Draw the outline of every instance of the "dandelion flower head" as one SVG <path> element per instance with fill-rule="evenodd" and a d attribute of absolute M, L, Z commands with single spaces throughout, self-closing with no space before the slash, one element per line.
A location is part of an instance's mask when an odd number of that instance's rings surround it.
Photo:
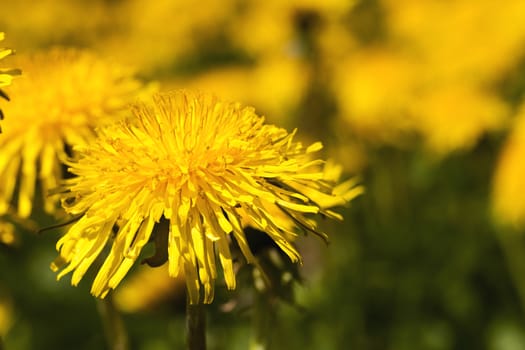
<path fill-rule="evenodd" d="M 72 284 L 77 285 L 85 273 L 106 246 L 110 246 L 92 286 L 91 293 L 101 298 L 118 285 L 137 259 L 142 249 L 152 237 L 156 223 L 168 221 L 164 246 L 167 256 L 169 275 L 175 277 L 184 274 L 190 302 L 212 302 L 214 283 L 218 276 L 217 261 L 221 266 L 228 289 L 236 288 L 230 243 L 235 239 L 248 263 L 256 261 L 247 242 L 242 223 L 246 219 L 266 234 L 295 262 L 302 259 L 291 241 L 298 233 L 288 227 L 289 220 L 303 230 L 318 232 L 316 224 L 308 214 L 321 214 L 331 218 L 342 218 L 328 208 L 343 204 L 359 194 L 360 188 L 348 181 L 335 187 L 332 174 L 322 170 L 322 160 L 312 160 L 311 154 L 321 148 L 320 142 L 307 147 L 293 140 L 294 134 L 268 124 L 249 107 L 219 101 L 211 95 L 178 90 L 156 95 L 152 101 L 134 104 L 131 109 L 134 118 L 100 129 L 96 141 L 78 148 L 79 159 L 70 163 L 70 171 L 78 176 L 64 181 L 62 203 L 68 213 L 81 217 L 57 243 L 60 255 L 51 266 L 55 270 L 61 269 L 58 278 L 72 271 Z M 277 209 L 285 215 L 273 215 L 271 208 Z"/>
<path fill-rule="evenodd" d="M 129 102 L 140 90 L 141 84 L 131 76 L 131 72 L 112 63 L 101 60 L 89 53 L 77 50 L 56 48 L 49 51 L 30 55 L 16 55 L 16 63 L 25 73 L 9 89 L 9 93 L 17 97 L 4 107 L 9 116 L 3 123 L 3 133 L 0 138 L 0 214 L 6 213 L 11 205 L 16 203 L 18 216 L 27 217 L 31 214 L 37 178 L 40 183 L 44 198 L 46 211 L 52 212 L 56 204 L 47 194 L 49 189 L 56 187 L 62 176 L 60 158 L 65 157 L 66 149 L 73 145 L 86 142 L 94 135 L 93 131 L 94 127 L 119 118 Z"/>

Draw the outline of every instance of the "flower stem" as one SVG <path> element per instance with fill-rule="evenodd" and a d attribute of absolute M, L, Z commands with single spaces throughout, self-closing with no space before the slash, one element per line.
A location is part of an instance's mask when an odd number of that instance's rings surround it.
<path fill-rule="evenodd" d="M 103 326 L 109 350 L 129 350 L 128 337 L 121 317 L 114 305 L 111 292 L 103 299 L 97 299 L 97 308 L 102 320 Z"/>
<path fill-rule="evenodd" d="M 187 298 L 186 311 L 186 334 L 187 350 L 206 350 L 206 336 L 205 332 L 206 328 L 206 316 L 205 312 L 204 305 L 200 302 L 196 304 L 191 304 L 188 296 Z"/>

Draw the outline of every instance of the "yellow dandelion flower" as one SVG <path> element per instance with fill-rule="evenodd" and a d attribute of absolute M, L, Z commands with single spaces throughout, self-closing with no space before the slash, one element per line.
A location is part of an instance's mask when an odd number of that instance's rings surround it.
<path fill-rule="evenodd" d="M 140 83 L 132 77 L 128 71 L 112 63 L 101 60 L 86 52 L 67 49 L 54 49 L 48 52 L 35 54 L 30 56 L 17 55 L 17 64 L 24 70 L 24 74 L 10 88 L 10 93 L 18 97 L 6 105 L 5 111 L 10 115 L 3 123 L 3 132 L 0 143 L 0 214 L 5 214 L 13 202 L 17 202 L 17 214 L 25 218 L 31 214 L 37 178 L 44 194 L 46 211 L 52 212 L 56 202 L 47 195 L 49 189 L 56 187 L 62 175 L 59 158 L 65 156 L 65 147 L 86 142 L 93 134 L 94 127 L 119 117 L 132 97 L 139 93 Z"/>
<path fill-rule="evenodd" d="M 321 166 L 322 160 L 311 160 L 311 154 L 322 147 L 319 142 L 307 147 L 293 140 L 294 134 L 268 124 L 250 108 L 220 101 L 211 95 L 178 90 L 174 92 L 155 95 L 152 102 L 134 104 L 131 109 L 134 118 L 100 129 L 96 140 L 77 149 L 79 158 L 70 162 L 70 170 L 77 177 L 63 181 L 63 203 L 66 212 L 81 217 L 56 244 L 60 254 L 51 267 L 56 271 L 60 269 L 59 278 L 72 271 L 72 284 L 77 285 L 87 270 L 108 244 L 110 249 L 94 280 L 91 291 L 96 297 L 103 297 L 118 285 L 137 259 L 142 249 L 152 236 L 155 224 L 162 219 L 169 222 L 164 243 L 170 276 L 175 277 L 184 274 L 191 303 L 212 301 L 214 282 L 217 278 L 217 255 L 228 289 L 234 289 L 236 284 L 230 247 L 231 240 L 235 239 L 248 262 L 255 262 L 242 227 L 243 216 L 247 215 L 258 229 L 265 232 L 295 262 L 302 260 L 289 238 L 298 235 L 274 218 L 268 207 L 277 208 L 295 223 L 295 227 L 320 234 L 310 214 L 317 214 L 340 219 L 340 215 L 328 208 L 345 203 L 360 193 L 360 188 L 349 181 L 334 187 L 333 171 L 328 173 Z"/>

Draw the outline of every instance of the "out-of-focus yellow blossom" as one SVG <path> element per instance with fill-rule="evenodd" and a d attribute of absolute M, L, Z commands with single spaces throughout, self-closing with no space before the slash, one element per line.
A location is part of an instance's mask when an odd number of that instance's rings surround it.
<path fill-rule="evenodd" d="M 231 67 L 225 67 L 216 69 L 212 69 L 200 74 L 194 75 L 188 78 L 181 78 L 169 80 L 162 83 L 162 88 L 166 91 L 182 89 L 197 90 L 206 91 L 217 96 L 221 96 L 224 100 L 231 101 L 249 101 L 250 91 L 245 87 L 255 85 L 250 83 L 251 68 L 242 66 L 233 66 Z"/>
<path fill-rule="evenodd" d="M 48 194 L 49 189 L 55 188 L 62 177 L 60 158 L 65 158 L 65 149 L 70 146 L 87 142 L 93 135 L 94 127 L 120 118 L 128 103 L 139 94 L 141 83 L 132 77 L 131 72 L 113 63 L 102 60 L 86 52 L 59 48 L 32 55 L 17 55 L 17 65 L 23 69 L 24 73 L 18 81 L 10 87 L 10 93 L 18 97 L 4 107 L 10 117 L 3 121 L 3 133 L 0 138 L 0 214 L 5 214 L 11 205 L 16 201 L 18 215 L 25 217 L 30 216 L 37 178 L 43 193 L 46 211 L 51 212 L 55 209 L 55 202 Z"/>
<path fill-rule="evenodd" d="M 284 213 L 299 229 L 322 235 L 310 215 L 319 214 L 338 219 L 343 218 L 328 208 L 346 203 L 362 191 L 351 181 L 336 186 L 336 182 L 326 180 L 321 160 L 311 160 L 311 155 L 322 147 L 319 142 L 307 147 L 293 140 L 294 134 L 272 125 L 265 124 L 263 118 L 256 115 L 254 109 L 220 101 L 211 95 L 181 91 L 156 95 L 152 102 L 135 104 L 132 109 L 135 118 L 101 129 L 97 139 L 84 147 L 78 147 L 79 159 L 69 163 L 71 172 L 78 176 L 64 182 L 63 206 L 71 215 L 83 215 L 56 244 L 60 255 L 51 266 L 55 270 L 61 269 L 58 278 L 72 271 L 72 284 L 76 285 L 106 245 L 110 245 L 110 251 L 96 277 L 91 290 L 95 296 L 103 297 L 118 285 L 137 259 L 143 247 L 150 239 L 155 225 L 163 218 L 169 221 L 169 232 L 164 242 L 156 248 L 166 251 L 170 276 L 175 277 L 184 272 L 190 303 L 210 303 L 213 298 L 214 282 L 217 277 L 216 254 L 219 259 L 228 288 L 235 288 L 235 277 L 230 249 L 230 240 L 235 239 L 248 262 L 255 262 L 241 224 L 241 217 L 249 216 L 259 230 L 263 231 L 295 262 L 302 260 L 299 253 L 286 237 L 298 234 L 280 224 L 266 207 L 274 207 Z M 199 297 L 202 286 L 204 299 Z"/>
<path fill-rule="evenodd" d="M 330 21 L 343 15 L 353 6 L 354 1 L 331 0 L 327 1 L 303 0 L 282 1 L 278 0 L 259 1 L 251 0 L 244 2 L 235 15 L 230 19 L 229 35 L 233 42 L 250 54 L 257 57 L 287 53 L 294 56 L 303 54 L 300 41 L 303 30 L 308 21 Z"/>
<path fill-rule="evenodd" d="M 259 56 L 267 54 L 271 54 L 296 51 L 295 46 L 296 34 L 294 26 L 292 6 L 289 2 L 276 0 L 260 1 L 251 0 L 245 2 L 236 15 L 231 18 L 229 29 L 229 35 L 234 43 L 253 56 Z"/>
<path fill-rule="evenodd" d="M 525 226 L 525 196 L 523 195 L 525 188 L 525 104 L 516 118 L 510 134 L 504 146 L 499 158 L 495 171 L 492 187 L 492 202 L 493 212 L 497 221 L 504 224 L 521 228 Z"/>
<path fill-rule="evenodd" d="M 211 70 L 196 76 L 169 82 L 167 86 L 177 88 L 187 88 L 200 89 L 219 95 L 228 100 L 243 101 L 254 106 L 265 114 L 270 116 L 269 121 L 284 124 L 291 122 L 287 119 L 304 99 L 311 77 L 310 69 L 303 60 L 296 58 L 280 56 L 276 57 L 266 57 L 253 67 L 230 67 Z"/>
<path fill-rule="evenodd" d="M 458 82 L 451 84 L 427 84 L 418 74 L 423 68 L 415 62 L 391 52 L 371 51 L 364 51 L 356 54 L 345 63 L 341 64 L 335 74 L 334 85 L 342 119 L 351 127 L 352 132 L 369 141 L 393 143 L 401 144 L 404 137 L 417 134 L 421 135 L 424 143 L 430 151 L 440 154 L 445 154 L 452 151 L 471 148 L 485 132 L 497 130 L 504 126 L 508 120 L 509 108 L 502 100 L 488 90 L 484 90 L 478 85 Z"/>
<path fill-rule="evenodd" d="M 144 311 L 155 306 L 165 300 L 179 297 L 183 298 L 184 286 L 185 282 L 183 273 L 175 279 L 169 276 L 168 265 L 165 264 L 155 269 L 144 267 L 135 272 L 129 279 L 123 282 L 119 289 L 116 290 L 113 296 L 116 306 L 121 310 L 125 312 L 132 313 Z"/>
<path fill-rule="evenodd" d="M 383 31 L 376 40 L 355 45 L 347 55 L 333 72 L 333 84 L 342 118 L 347 121 L 353 133 L 365 139 L 393 142 L 399 142 L 407 134 L 419 134 L 428 148 L 440 154 L 472 147 L 483 134 L 501 128 L 508 120 L 508 107 L 497 95 L 493 87 L 501 80 L 503 74 L 511 69 L 525 52 L 525 2 L 509 0 L 498 2 L 465 0 L 453 1 L 421 0 L 384 0 L 379 3 L 385 20 Z M 342 36 L 337 30 L 334 35 Z"/>
<path fill-rule="evenodd" d="M 197 4 L 190 0 L 160 0 L 148 3 L 146 7 L 143 1 L 139 0 L 121 1 L 113 9 L 112 27 L 106 36 L 96 45 L 121 61 L 139 67 L 145 71 L 153 71 L 172 67 L 180 58 L 195 50 L 204 42 L 209 43 L 214 41 L 225 25 L 226 19 L 234 8 L 234 2 L 230 0 L 204 0 Z"/>
<path fill-rule="evenodd" d="M 65 45 L 80 44 L 84 45 L 95 40 L 94 35 L 101 32 L 102 28 L 111 21 L 108 11 L 107 1 L 103 0 L 80 1 L 58 0 L 42 0 L 36 1 L 28 0 L 2 1 L 2 13 L 11 15 L 1 17 L 2 29 L 9 33 L 9 37 L 16 41 L 17 52 L 27 52 L 51 45 Z"/>
<path fill-rule="evenodd" d="M 433 90 L 427 95 L 423 95 L 411 102 L 410 107 L 411 114 L 415 119 L 417 131 L 422 135 L 428 149 L 438 154 L 444 154 L 459 149 L 468 149 L 475 145 L 480 137 L 486 132 L 500 129 L 507 124 L 509 113 L 509 107 L 500 99 L 493 94 L 477 90 L 473 87 L 455 84 Z"/>
<path fill-rule="evenodd" d="M 414 54 L 414 60 L 420 61 L 428 67 L 420 79 L 435 79 L 446 82 L 450 80 L 485 82 L 500 78 L 500 74 L 518 61 L 525 51 L 525 1 L 505 0 L 497 2 L 486 0 L 464 0 L 452 1 L 430 0 L 382 0 L 385 6 L 385 12 L 389 33 L 403 50 L 408 50 Z"/>
<path fill-rule="evenodd" d="M 252 68 L 241 66 L 232 66 L 208 70 L 203 73 L 187 77 L 171 80 L 163 83 L 163 89 L 170 90 L 185 88 L 193 90 L 197 90 L 208 91 L 218 96 L 219 95 L 226 100 L 235 101 L 249 101 L 249 97 L 250 93 L 246 87 L 251 85 L 250 80 Z"/>
<path fill-rule="evenodd" d="M 311 81 L 311 72 L 306 62 L 298 58 L 284 57 L 278 55 L 262 59 L 252 73 L 250 80 L 251 84 L 254 88 L 247 89 L 251 94 L 247 100 L 252 102 L 256 106 L 268 115 L 274 115 L 281 120 L 291 113 L 304 100 L 308 86 Z"/>
<path fill-rule="evenodd" d="M 413 83 L 414 77 L 413 68 L 405 58 L 394 53 L 382 50 L 361 51 L 357 53 L 340 64 L 334 75 L 333 85 L 342 118 L 347 121 L 353 132 L 367 139 L 382 142 L 390 142 L 397 141 L 400 136 L 414 128 L 412 120 L 408 117 L 407 108 L 414 97 L 414 88 Z"/>
<path fill-rule="evenodd" d="M 466 0 L 454 1 L 444 1 L 428 0 L 421 1 L 409 0 L 398 1 L 384 0 L 387 10 L 387 21 L 392 39 L 405 54 L 410 55 L 416 71 L 416 79 L 414 83 L 420 93 L 415 95 L 413 100 L 409 102 L 411 114 L 415 117 L 417 126 L 430 148 L 441 153 L 472 147 L 483 133 L 501 128 L 507 122 L 508 108 L 488 86 L 494 83 L 518 61 L 525 51 L 525 2 L 509 0 L 499 2 Z"/>

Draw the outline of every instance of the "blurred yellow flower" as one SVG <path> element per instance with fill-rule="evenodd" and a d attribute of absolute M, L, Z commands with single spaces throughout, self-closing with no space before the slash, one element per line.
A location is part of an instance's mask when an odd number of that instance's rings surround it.
<path fill-rule="evenodd" d="M 304 99 L 310 82 L 312 73 L 305 60 L 302 60 L 296 57 L 284 57 L 281 55 L 272 56 L 268 55 L 263 59 L 261 59 L 251 73 L 249 81 L 254 88 L 247 89 L 249 92 L 248 100 L 268 115 L 276 116 L 282 124 L 284 118 L 291 114 Z"/>
<path fill-rule="evenodd" d="M 414 125 L 406 113 L 408 105 L 412 100 L 414 94 L 413 79 L 413 68 L 405 58 L 395 53 L 379 49 L 371 49 L 358 51 L 345 60 L 340 62 L 335 71 L 333 81 L 333 87 L 340 108 L 341 118 L 346 121 L 354 133 L 367 140 L 379 142 L 397 142 L 403 134 L 413 129 Z"/>
<path fill-rule="evenodd" d="M 474 146 L 482 135 L 486 132 L 502 129 L 507 124 L 509 115 L 509 106 L 493 94 L 479 90 L 472 86 L 466 86 L 458 83 L 450 86 L 438 87 L 416 99 L 408 106 L 415 121 L 415 127 L 422 136 L 428 149 L 438 154 L 445 154 L 460 149 L 468 149 Z"/>
<path fill-rule="evenodd" d="M 384 20 L 378 28 L 380 33 L 368 40 L 351 40 L 355 33 L 347 29 L 348 40 L 344 41 L 344 26 L 331 25 L 326 33 L 333 39 L 324 38 L 320 43 L 330 43 L 331 51 L 321 44 L 322 52 L 333 53 L 340 59 L 324 58 L 329 67 L 335 63 L 332 78 L 332 86 L 339 106 L 340 116 L 350 127 L 350 133 L 368 141 L 403 143 L 408 135 L 419 135 L 427 149 L 440 154 L 472 148 L 483 134 L 503 128 L 508 121 L 509 105 L 498 96 L 495 87 L 518 62 L 525 52 L 525 1 L 506 0 L 496 3 L 486 0 L 477 1 L 473 0 L 443 1 L 437 0 L 381 0 L 378 4 Z M 334 47 L 339 40 L 347 50 L 346 54 Z"/>
<path fill-rule="evenodd" d="M 294 43 L 296 36 L 293 19 L 293 7 L 289 2 L 277 0 L 259 1 L 249 0 L 240 9 L 238 14 L 232 17 L 228 27 L 228 34 L 232 41 L 252 56 L 258 56 L 268 54 L 282 53 L 289 50 L 293 50 Z"/>
<path fill-rule="evenodd" d="M 170 222 L 165 242 L 156 248 L 166 250 L 170 276 L 175 277 L 184 272 L 190 303 L 198 303 L 202 286 L 205 304 L 213 300 L 214 281 L 217 277 L 216 258 L 218 254 L 228 288 L 233 289 L 236 285 L 230 248 L 231 239 L 235 239 L 248 262 L 255 262 L 242 227 L 241 219 L 248 215 L 259 230 L 263 231 L 295 262 L 302 259 L 288 238 L 298 235 L 280 223 L 266 207 L 275 207 L 300 229 L 322 235 L 309 215 L 318 214 L 339 219 L 343 217 L 327 208 L 346 203 L 361 192 L 351 181 L 336 186 L 332 176 L 328 177 L 321 160 L 311 160 L 311 154 L 321 148 L 320 142 L 307 147 L 293 140 L 294 134 L 272 125 L 268 125 L 251 108 L 219 101 L 211 95 L 181 91 L 155 95 L 152 103 L 137 103 L 131 108 L 135 118 L 101 129 L 96 140 L 82 147 L 77 147 L 80 158 L 69 163 L 71 172 L 78 176 L 64 182 L 63 205 L 68 213 L 82 216 L 56 244 L 60 254 L 51 267 L 56 271 L 63 267 L 57 278 L 73 271 L 72 284 L 77 285 L 89 267 L 107 245 L 112 246 L 95 279 L 91 291 L 95 296 L 102 297 L 117 286 L 137 259 L 143 247 L 150 239 L 155 226 L 163 217 Z"/>
<path fill-rule="evenodd" d="M 86 143 L 93 135 L 93 127 L 117 119 L 130 101 L 140 90 L 141 84 L 131 76 L 131 72 L 112 63 L 101 60 L 86 52 L 58 48 L 50 51 L 27 56 L 17 55 L 17 65 L 23 69 L 24 73 L 18 81 L 10 87 L 10 92 L 17 97 L 4 108 L 10 116 L 3 123 L 4 132 L 0 139 L 0 214 L 5 214 L 16 198 L 18 215 L 25 217 L 29 216 L 32 210 L 35 187 L 38 179 L 42 190 L 46 212 L 52 212 L 55 207 L 55 201 L 47 195 L 49 190 L 57 186 L 58 182 L 62 177 L 60 159 L 65 157 L 66 149 L 72 145 Z"/>
<path fill-rule="evenodd" d="M 17 52 L 26 52 L 51 45 L 62 44 L 80 44 L 84 45 L 91 40 L 101 40 L 93 37 L 100 33 L 104 25 L 111 21 L 111 15 L 109 11 L 108 2 L 103 0 L 81 1 L 59 0 L 18 0 L 16 1 L 2 1 L 2 14 L 11 14 L 10 16 L 3 15 L 1 19 L 3 29 L 16 41 Z"/>
<path fill-rule="evenodd" d="M 525 187 L 525 104 L 516 118 L 511 134 L 506 141 L 498 161 L 495 171 L 492 187 L 492 206 L 495 219 L 500 223 L 518 227 L 523 227 L 525 224 L 525 196 L 523 195 Z"/>
<path fill-rule="evenodd" d="M 112 11 L 111 28 L 105 36 L 96 41 L 95 46 L 124 62 L 140 68 L 144 72 L 149 73 L 172 68 L 181 58 L 190 55 L 204 42 L 208 43 L 214 41 L 219 35 L 225 26 L 227 16 L 234 10 L 235 0 L 202 0 L 197 6 L 195 2 L 190 0 L 159 0 L 148 3 L 147 7 L 142 0 L 117 1 Z"/>
<path fill-rule="evenodd" d="M 382 0 L 385 7 L 385 13 L 389 34 L 396 43 L 398 48 L 412 52 L 415 59 L 429 67 L 420 79 L 457 80 L 482 83 L 499 78 L 500 74 L 518 61 L 525 51 L 525 1 L 505 0 L 496 2 L 489 0 L 460 0 L 452 1 L 430 0 Z"/>
<path fill-rule="evenodd" d="M 208 70 L 202 73 L 170 80 L 163 83 L 163 89 L 174 90 L 183 88 L 206 91 L 218 95 L 227 100 L 234 101 L 250 101 L 249 97 L 250 93 L 246 87 L 250 81 L 252 69 L 250 67 L 236 66 L 229 66 Z"/>
<path fill-rule="evenodd" d="M 312 24 L 316 25 L 320 23 L 325 24 L 337 18 L 343 17 L 356 1 L 349 0 L 328 0 L 324 1 L 312 0 L 293 0 L 289 1 L 273 0 L 262 1 L 250 0 L 245 1 L 229 22 L 228 31 L 229 36 L 234 43 L 251 55 L 257 57 L 277 55 L 286 53 L 295 56 L 305 55 L 301 42 L 306 31 L 313 29 L 307 27 Z"/>
<path fill-rule="evenodd" d="M 410 57 L 410 61 L 415 71 L 417 93 L 408 105 L 410 113 L 415 118 L 416 128 L 423 137 L 429 148 L 440 153 L 469 148 L 486 132 L 496 130 L 506 125 L 509 108 L 490 87 L 512 67 L 525 52 L 525 1 L 506 0 L 496 3 L 486 0 L 479 1 L 473 0 L 446 1 L 426 0 L 405 0 L 399 1 L 383 0 L 386 6 L 387 21 L 392 39 L 400 50 Z"/>
<path fill-rule="evenodd" d="M 271 116 L 268 121 L 277 122 L 283 126 L 291 123 L 289 116 L 296 110 L 305 97 L 312 73 L 304 60 L 285 56 L 272 57 L 268 56 L 252 67 L 235 66 L 210 70 L 198 75 L 170 81 L 165 85 L 174 88 L 192 88 L 210 92 L 229 100 L 242 101 L 254 106 L 265 114 Z"/>

